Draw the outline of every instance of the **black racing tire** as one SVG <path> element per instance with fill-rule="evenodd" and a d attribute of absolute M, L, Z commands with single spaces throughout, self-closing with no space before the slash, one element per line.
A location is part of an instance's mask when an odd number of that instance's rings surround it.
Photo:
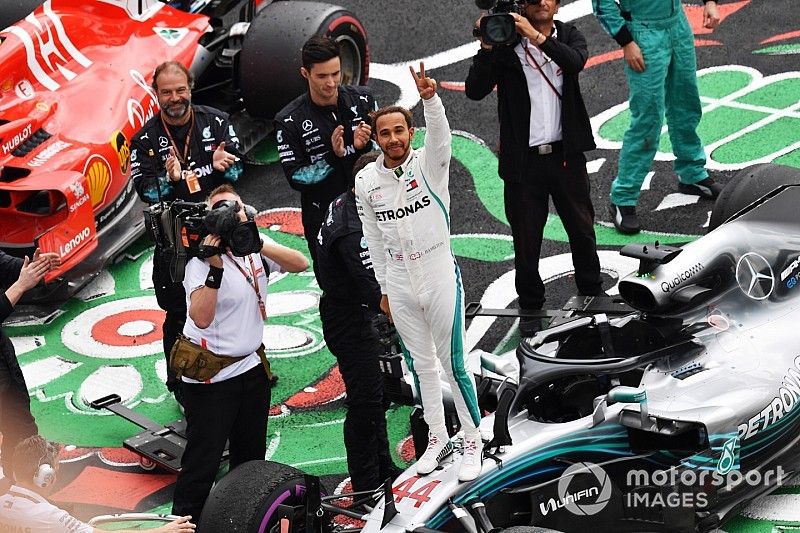
<path fill-rule="evenodd" d="M 277 521 L 276 510 L 277 504 L 302 505 L 305 500 L 305 481 L 303 472 L 295 468 L 276 462 L 255 460 L 241 464 L 219 481 L 209 494 L 197 527 L 197 533 L 256 533 L 260 531 L 269 531 Z M 322 486 L 321 492 L 326 495 L 326 490 Z M 262 529 L 262 522 L 267 525 Z"/>
<path fill-rule="evenodd" d="M 24 18 L 36 8 L 42 4 L 44 0 L 3 0 L 0 12 L 0 30 L 4 29 Z"/>
<path fill-rule="evenodd" d="M 716 201 L 709 221 L 708 232 L 712 231 L 735 214 L 766 194 L 785 184 L 800 184 L 800 169 L 777 164 L 763 163 L 742 169 L 726 184 Z"/>
<path fill-rule="evenodd" d="M 504 529 L 500 529 L 500 533 L 562 533 L 557 530 L 544 527 L 528 526 L 515 526 Z"/>
<path fill-rule="evenodd" d="M 354 14 L 341 7 L 319 2 L 293 1 L 276 1 L 263 8 L 253 20 L 245 37 L 240 57 L 238 78 L 245 106 L 249 114 L 255 117 L 271 119 L 289 102 L 307 90 L 307 81 L 300 75 L 302 45 L 313 35 L 327 35 L 341 44 L 342 85 L 365 85 L 368 79 L 369 58 L 367 36 L 362 24 Z"/>

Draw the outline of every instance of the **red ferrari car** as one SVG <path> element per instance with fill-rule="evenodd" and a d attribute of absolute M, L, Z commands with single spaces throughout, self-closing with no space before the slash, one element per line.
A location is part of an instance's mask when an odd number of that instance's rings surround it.
<path fill-rule="evenodd" d="M 165 60 L 178 60 L 191 69 L 197 78 L 192 100 L 230 111 L 246 149 L 269 132 L 268 119 L 304 89 L 298 52 L 305 40 L 313 34 L 328 34 L 342 43 L 343 83 L 366 83 L 368 72 L 367 38 L 362 25 L 353 14 L 337 6 L 314 2 L 235 0 L 184 0 L 168 3 L 148 0 L 4 0 L 0 20 L 0 74 L 0 248 L 16 256 L 29 255 L 35 247 L 60 253 L 62 267 L 48 275 L 46 286 L 29 294 L 27 304 L 51 304 L 68 298 L 144 232 L 142 208 L 129 178 L 131 136 L 158 110 L 157 98 L 150 85 L 154 68 Z"/>

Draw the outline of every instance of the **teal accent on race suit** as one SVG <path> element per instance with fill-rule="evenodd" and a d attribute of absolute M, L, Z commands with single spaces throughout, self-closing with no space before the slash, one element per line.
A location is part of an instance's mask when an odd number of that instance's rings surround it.
<path fill-rule="evenodd" d="M 418 393 L 420 402 L 419 405 L 422 406 L 422 390 L 419 381 L 418 376 L 414 368 L 413 359 L 405 346 L 398 332 L 398 338 L 400 346 L 402 352 L 407 366 L 412 375 L 416 389 Z"/>
<path fill-rule="evenodd" d="M 451 335 L 451 366 L 454 377 L 476 428 L 480 425 L 481 416 L 473 381 L 470 377 L 465 367 L 463 339 L 463 315 L 462 298 L 463 290 L 459 266 L 453 257 L 456 277 L 456 298 L 453 323 Z"/>
<path fill-rule="evenodd" d="M 456 298 L 451 336 L 451 368 L 455 380 L 476 427 L 480 424 L 481 417 L 473 382 L 465 368 L 462 330 L 463 326 L 462 298 L 463 290 L 459 266 L 453 256 L 456 278 Z M 441 210 L 449 230 L 450 226 L 449 215 L 442 200 L 438 197 L 430 186 L 420 164 L 420 174 L 425 185 Z"/>
<path fill-rule="evenodd" d="M 150 203 L 156 203 L 160 201 L 164 201 L 173 199 L 174 193 L 174 188 L 170 183 L 166 175 L 162 175 L 157 178 L 158 182 L 158 187 L 154 186 L 149 188 L 144 191 L 144 198 Z M 159 192 L 158 188 L 160 188 L 160 199 L 159 196 Z"/>
<path fill-rule="evenodd" d="M 328 177 L 334 170 L 326 161 L 320 160 L 315 163 L 299 169 L 292 175 L 292 181 L 304 185 L 311 185 L 320 183 Z"/>
<path fill-rule="evenodd" d="M 231 182 L 236 182 L 243 173 L 243 166 L 241 162 L 237 161 L 230 167 L 225 171 L 224 176 L 225 179 Z"/>
<path fill-rule="evenodd" d="M 696 130 L 702 115 L 696 76 L 696 59 L 693 34 L 680 1 L 656 2 L 649 0 L 623 0 L 618 8 L 612 0 L 593 0 L 593 6 L 603 28 L 616 37 L 625 24 L 642 53 L 646 69 L 639 74 L 624 64 L 630 92 L 631 123 L 625 134 L 619 159 L 618 174 L 611 187 L 611 202 L 623 206 L 636 205 L 644 179 L 649 171 L 658 148 L 662 125 L 666 116 L 669 134 L 675 156 L 674 168 L 682 183 L 693 184 L 707 178 L 705 151 Z M 619 9 L 629 12 L 632 20 L 625 22 Z"/>

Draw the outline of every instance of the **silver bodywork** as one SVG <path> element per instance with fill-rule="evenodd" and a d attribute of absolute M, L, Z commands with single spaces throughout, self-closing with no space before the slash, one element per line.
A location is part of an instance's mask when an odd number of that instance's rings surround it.
<path fill-rule="evenodd" d="M 788 187 L 687 246 L 668 262 L 620 281 L 620 293 L 639 311 L 609 320 L 613 340 L 623 347 L 612 355 L 601 346 L 583 362 L 635 356 L 620 338 L 630 323 L 656 324 L 665 332 L 665 345 L 682 346 L 642 365 L 636 373 L 647 400 L 640 403 L 614 402 L 614 394 L 599 394 L 583 417 L 563 422 L 543 421 L 529 411 L 524 395 L 542 384 L 534 383 L 538 371 L 525 378 L 526 353 L 542 357 L 549 357 L 555 363 L 580 364 L 573 355 L 560 362 L 560 342 L 565 336 L 543 331 L 522 349 L 523 371 L 506 377 L 520 386 L 507 422 L 513 443 L 497 453 L 502 465 L 486 458 L 480 477 L 471 483 L 458 483 L 459 449 L 437 471 L 412 483 L 406 480 L 416 475 L 413 464 L 394 484 L 397 515 L 382 530 L 383 503 L 368 516 L 364 532 L 405 532 L 423 526 L 436 529 L 453 519 L 447 501 L 462 504 L 478 499 L 488 504 L 505 488 L 558 482 L 559 473 L 542 473 L 559 457 L 574 456 L 574 448 L 582 446 L 595 463 L 632 461 L 630 469 L 642 455 L 628 441 L 632 434 L 661 443 L 689 428 L 709 445 L 676 458 L 673 465 L 662 463 L 661 468 L 752 471 L 780 466 L 787 475 L 796 467 L 797 455 L 792 449 L 800 424 L 800 289 L 800 220 L 796 209 L 800 206 L 800 187 Z M 715 493 L 716 503 L 706 510 L 723 521 L 739 503 L 756 494 L 774 489 L 781 480 L 777 476 L 770 486 L 751 488 L 726 486 Z M 597 335 L 599 321 L 587 319 L 567 333 L 575 337 Z M 398 496 L 397 486 L 411 494 L 434 482 L 420 497 Z M 481 430 L 490 434 L 495 421 L 494 413 L 482 421 Z M 619 384 L 610 372 L 609 388 Z M 660 457 L 659 452 L 649 449 L 650 458 Z M 692 517 L 699 509 L 686 509 Z"/>

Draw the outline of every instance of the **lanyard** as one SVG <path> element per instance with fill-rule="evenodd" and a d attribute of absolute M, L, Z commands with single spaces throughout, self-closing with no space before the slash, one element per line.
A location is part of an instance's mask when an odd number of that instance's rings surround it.
<path fill-rule="evenodd" d="M 169 128 L 164 119 L 162 113 L 161 117 L 162 125 L 171 144 L 174 147 L 176 155 L 181 163 L 185 166 L 187 164 L 189 155 L 190 143 L 195 123 L 195 116 L 192 108 L 190 106 L 191 122 L 185 140 L 183 153 L 180 152 L 173 138 Z"/>
<path fill-rule="evenodd" d="M 543 71 L 540 65 L 536 61 L 533 57 L 530 51 L 527 43 L 523 43 L 523 47 L 526 55 L 529 60 L 529 63 L 532 62 L 539 72 L 556 95 L 560 100 L 562 96 L 558 91 L 548 77 Z"/>
<path fill-rule="evenodd" d="M 230 252 L 226 252 L 227 255 L 247 281 L 256 294 L 259 308 L 263 321 L 267 318 L 265 305 L 259 289 L 256 274 L 255 266 L 252 258 L 252 254 L 248 256 L 250 263 L 252 277 L 234 258 Z"/>

